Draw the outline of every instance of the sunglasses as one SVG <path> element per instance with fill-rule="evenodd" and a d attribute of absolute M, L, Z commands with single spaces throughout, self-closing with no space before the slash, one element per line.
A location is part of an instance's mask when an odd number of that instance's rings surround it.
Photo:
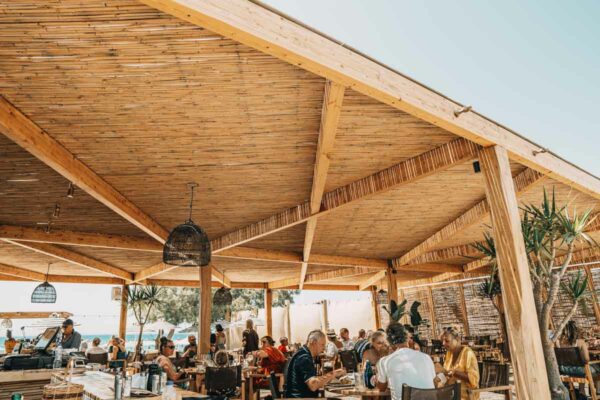
<path fill-rule="evenodd" d="M 173 345 L 169 346 L 166 347 L 170 349 L 175 349 L 175 346 Z"/>

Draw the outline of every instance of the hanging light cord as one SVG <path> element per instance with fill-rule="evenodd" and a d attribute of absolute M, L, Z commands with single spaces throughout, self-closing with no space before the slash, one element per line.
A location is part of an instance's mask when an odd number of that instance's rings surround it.
<path fill-rule="evenodd" d="M 51 263 L 49 262 L 48 264 L 46 278 L 46 282 L 48 282 L 49 278 L 49 272 Z"/>
<path fill-rule="evenodd" d="M 193 199 L 194 201 L 194 191 L 197 184 L 193 183 L 191 185 L 190 183 L 191 195 L 191 196 L 189 208 L 190 209 L 189 214 L 189 221 L 192 221 Z"/>

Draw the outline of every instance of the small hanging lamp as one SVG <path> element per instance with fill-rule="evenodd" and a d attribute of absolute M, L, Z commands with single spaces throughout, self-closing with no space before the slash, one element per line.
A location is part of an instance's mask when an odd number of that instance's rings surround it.
<path fill-rule="evenodd" d="M 378 305 L 387 305 L 388 303 L 388 292 L 382 289 L 380 289 L 377 293 L 376 297 L 376 301 Z"/>
<path fill-rule="evenodd" d="M 211 245 L 208 237 L 204 230 L 193 222 L 192 217 L 194 190 L 198 185 L 194 182 L 187 185 L 191 191 L 191 198 L 189 208 L 189 217 L 186 222 L 174 228 L 169 235 L 163 249 L 163 263 L 170 265 L 187 267 L 204 266 L 209 265 L 211 258 Z"/>
<path fill-rule="evenodd" d="M 220 287 L 215 293 L 213 297 L 213 305 L 215 306 L 226 307 L 230 307 L 232 304 L 232 298 L 231 289 L 223 287 Z"/>
<path fill-rule="evenodd" d="M 57 296 L 55 288 L 50 284 L 48 282 L 49 271 L 50 267 L 50 263 L 48 263 L 48 268 L 45 282 L 36 287 L 33 292 L 31 298 L 31 303 L 55 303 Z"/>

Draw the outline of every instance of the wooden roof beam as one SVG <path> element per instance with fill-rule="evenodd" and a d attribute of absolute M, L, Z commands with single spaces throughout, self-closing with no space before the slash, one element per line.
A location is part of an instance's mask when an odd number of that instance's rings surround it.
<path fill-rule="evenodd" d="M 35 271 L 14 266 L 0 263 L 0 274 L 6 275 L 33 281 L 45 281 L 46 275 L 42 273 Z"/>
<path fill-rule="evenodd" d="M 53 315 L 55 315 L 59 318 L 68 318 L 72 316 L 72 313 L 61 311 L 56 312 L 0 312 L 0 319 L 28 319 L 49 318 Z"/>
<path fill-rule="evenodd" d="M 2 96 L 0 96 L 0 132 L 43 162 L 78 187 L 161 243 L 164 243 L 168 235 L 166 230 L 81 161 Z"/>
<path fill-rule="evenodd" d="M 361 281 L 359 286 L 359 290 L 364 290 L 368 289 L 375 284 L 385 278 L 386 274 L 386 271 L 380 271 L 373 274 L 362 281 Z"/>
<path fill-rule="evenodd" d="M 337 129 L 341 112 L 345 89 L 342 85 L 326 80 L 322 109 L 320 129 L 317 149 L 315 159 L 314 170 L 310 201 L 310 211 L 311 215 L 317 214 L 320 210 L 333 148 Z M 302 290 L 306 276 L 313 242 L 316 231 L 317 221 L 317 217 L 312 217 L 307 222 L 306 226 L 303 253 L 303 262 L 301 267 L 299 288 Z"/>
<path fill-rule="evenodd" d="M 406 264 L 410 262 L 417 257 L 431 250 L 456 234 L 480 222 L 489 215 L 489 207 L 486 199 L 484 198 L 471 208 L 428 238 L 400 257 L 392 260 L 394 267 Z M 514 178 L 513 181 L 518 194 L 528 190 L 533 185 L 540 182 L 544 176 L 538 172 L 528 168 Z"/>
<path fill-rule="evenodd" d="M 357 276 L 365 274 L 373 273 L 373 269 L 361 267 L 354 267 L 350 268 L 346 268 L 335 270 L 317 273 L 308 274 L 306 277 L 305 283 L 313 283 L 342 278 Z"/>
<path fill-rule="evenodd" d="M 464 245 L 459 245 L 430 251 L 420 255 L 411 260 L 408 265 L 431 263 L 439 263 L 455 258 L 476 258 L 483 254 L 470 244 L 466 244 Z M 394 267 L 399 267 L 399 264 Z"/>
<path fill-rule="evenodd" d="M 128 283 L 133 280 L 133 274 L 129 272 L 103 262 L 65 248 L 60 247 L 43 243 L 27 242 L 21 242 L 10 240 L 4 240 L 5 242 L 52 257 L 86 268 L 101 272 L 124 280 Z"/>
<path fill-rule="evenodd" d="M 464 139 L 457 139 L 438 147 L 366 177 L 331 191 L 324 194 L 319 213 L 311 214 L 310 202 L 306 202 L 217 238 L 211 241 L 212 246 L 215 253 L 259 238 L 307 221 L 313 217 L 321 216 L 341 207 L 397 187 L 401 185 L 411 183 L 476 157 L 479 146 Z"/>
<path fill-rule="evenodd" d="M 118 285 L 122 285 L 126 282 L 122 279 L 111 277 L 89 276 L 56 275 L 50 274 L 48 277 L 48 282 L 65 283 L 88 284 L 97 284 Z M 30 281 L 30 279 L 8 275 L 0 273 L 0 281 Z"/>
<path fill-rule="evenodd" d="M 524 138 L 495 122 L 411 79 L 363 55 L 261 5 L 248 1 L 197 0 L 193 1 L 175 0 L 141 0 L 146 4 L 178 18 L 229 38 L 359 92 L 424 120 L 483 146 L 499 145 L 507 149 L 512 159 L 600 200 L 600 179 L 546 151 L 540 151 L 540 146 Z"/>

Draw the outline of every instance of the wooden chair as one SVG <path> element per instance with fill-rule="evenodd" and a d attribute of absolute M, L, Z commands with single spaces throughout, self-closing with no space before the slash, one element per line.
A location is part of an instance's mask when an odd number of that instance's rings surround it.
<path fill-rule="evenodd" d="M 570 395 L 572 400 L 576 399 L 574 384 L 576 383 L 588 385 L 592 400 L 599 400 L 596 392 L 595 381 L 600 380 L 600 372 L 596 369 L 592 370 L 591 365 L 595 365 L 600 364 L 600 361 L 588 361 L 579 347 L 569 347 L 567 348 L 555 348 L 555 352 L 561 375 L 561 380 L 568 385 Z"/>
<path fill-rule="evenodd" d="M 272 398 L 275 399 L 283 398 L 281 387 L 282 379 L 284 378 L 279 378 L 278 379 L 277 374 L 273 373 L 270 374 L 269 383 L 269 387 L 271 394 Z"/>
<path fill-rule="evenodd" d="M 235 396 L 237 392 L 237 387 L 238 379 L 237 375 L 238 369 L 235 367 L 207 367 L 206 370 L 205 380 L 206 394 L 220 396 L 228 398 Z"/>
<path fill-rule="evenodd" d="M 420 389 L 411 387 L 405 384 L 403 385 L 402 394 L 402 400 L 460 400 L 461 392 L 460 387 L 460 383 L 456 383 L 456 384 L 437 389 Z"/>
<path fill-rule="evenodd" d="M 513 396 L 511 395 L 513 388 L 509 383 L 509 374 L 510 364 L 491 361 L 486 361 L 480 364 L 480 384 L 478 389 L 466 389 L 470 400 L 476 398 L 476 394 L 484 392 L 504 392 L 504 396 L 506 400 L 510 400 Z"/>
<path fill-rule="evenodd" d="M 355 350 L 343 350 L 338 353 L 339 358 L 343 367 L 345 368 L 347 372 L 357 372 L 359 363 L 357 354 Z"/>

